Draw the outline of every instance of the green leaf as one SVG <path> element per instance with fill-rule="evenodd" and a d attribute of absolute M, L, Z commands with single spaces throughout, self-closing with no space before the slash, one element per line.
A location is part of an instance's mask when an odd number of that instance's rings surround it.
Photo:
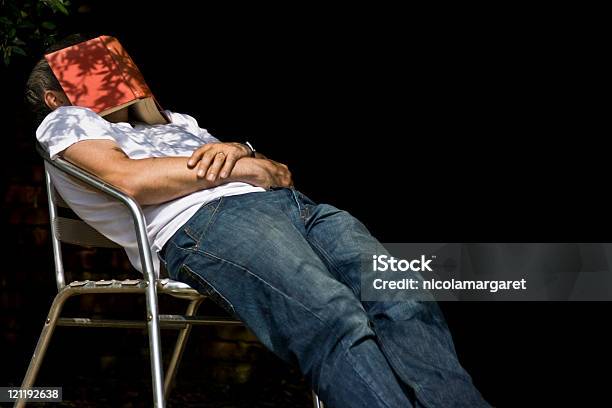
<path fill-rule="evenodd" d="M 8 66 L 10 62 L 10 49 L 6 49 L 3 56 L 3 59 L 5 66 Z"/>
<path fill-rule="evenodd" d="M 54 2 L 55 4 L 55 8 L 64 14 L 67 15 L 69 14 L 68 11 L 64 5 L 61 1 Z"/>
<path fill-rule="evenodd" d="M 31 53 L 31 50 L 46 46 L 56 36 L 61 14 L 70 16 L 74 1 L 64 0 L 0 0 L 0 66 L 15 62 L 15 59 Z"/>
<path fill-rule="evenodd" d="M 18 54 L 24 56 L 28 55 L 27 54 L 21 47 L 16 46 L 12 46 L 12 51 L 14 54 Z"/>
<path fill-rule="evenodd" d="M 66 3 L 62 0 L 42 0 L 41 4 L 42 3 L 43 3 L 55 11 L 59 11 L 66 15 L 68 15 L 68 11 L 65 6 L 68 3 Z"/>
<path fill-rule="evenodd" d="M 35 25 L 32 23 L 28 21 L 25 21 L 20 24 L 19 24 L 18 28 L 21 29 L 31 29 L 35 28 Z"/>

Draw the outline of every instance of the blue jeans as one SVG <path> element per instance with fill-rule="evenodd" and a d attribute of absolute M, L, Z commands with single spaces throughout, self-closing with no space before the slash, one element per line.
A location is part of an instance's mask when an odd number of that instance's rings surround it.
<path fill-rule="evenodd" d="M 206 204 L 175 234 L 165 247 L 163 257 L 171 277 L 188 284 L 210 297 L 246 324 L 266 347 L 286 361 L 295 363 L 328 407 L 372 408 L 377 407 L 488 407 L 458 361 L 449 331 L 436 302 L 360 302 L 359 254 L 376 242 L 363 224 L 346 212 L 326 204 L 317 204 L 294 189 L 278 189 L 269 191 L 221 198 Z"/>

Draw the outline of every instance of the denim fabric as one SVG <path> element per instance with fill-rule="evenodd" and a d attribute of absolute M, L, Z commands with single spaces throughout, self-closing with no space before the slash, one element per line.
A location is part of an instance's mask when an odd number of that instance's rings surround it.
<path fill-rule="evenodd" d="M 277 189 L 265 192 L 223 197 L 203 206 L 167 243 L 163 259 L 172 278 L 186 283 L 207 295 L 246 324 L 266 347 L 286 361 L 297 364 L 316 392 L 330 408 L 339 407 L 489 407 L 458 362 L 450 334 L 438 307 L 435 302 L 360 302 L 359 255 L 376 242 L 363 224 L 346 212 L 326 204 L 317 204 L 295 189 Z"/>

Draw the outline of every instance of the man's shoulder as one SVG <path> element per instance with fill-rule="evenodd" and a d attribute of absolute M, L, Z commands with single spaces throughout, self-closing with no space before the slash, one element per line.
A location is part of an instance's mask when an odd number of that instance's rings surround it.
<path fill-rule="evenodd" d="M 64 106 L 56 109 L 49 114 L 42 122 L 36 130 L 36 138 L 47 151 L 52 158 L 73 144 L 79 141 L 89 139 L 102 139 L 115 140 L 113 136 L 113 130 L 108 122 L 90 109 L 76 106 Z"/>
<path fill-rule="evenodd" d="M 68 118 L 81 118 L 85 117 L 90 118 L 98 118 L 103 120 L 101 116 L 100 116 L 90 108 L 78 106 L 69 105 L 67 106 L 61 106 L 49 113 L 42 122 L 52 119 L 61 117 Z"/>
<path fill-rule="evenodd" d="M 73 126 L 78 124 L 91 123 L 95 123 L 104 124 L 105 120 L 92 110 L 86 107 L 72 106 L 61 106 L 49 113 L 43 120 L 39 126 L 37 132 L 40 132 L 51 127 L 55 128 Z"/>

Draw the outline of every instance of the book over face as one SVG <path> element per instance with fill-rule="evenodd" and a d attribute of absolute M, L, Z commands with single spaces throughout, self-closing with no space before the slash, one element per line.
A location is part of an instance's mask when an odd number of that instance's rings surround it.
<path fill-rule="evenodd" d="M 169 122 L 146 83 L 139 69 L 116 38 L 109 36 L 100 36 L 92 39 L 45 55 L 46 59 L 72 105 L 86 107 L 91 109 L 100 115 L 104 116 L 123 108 L 129 106 L 132 114 L 139 120 L 151 124 L 164 124 Z"/>

